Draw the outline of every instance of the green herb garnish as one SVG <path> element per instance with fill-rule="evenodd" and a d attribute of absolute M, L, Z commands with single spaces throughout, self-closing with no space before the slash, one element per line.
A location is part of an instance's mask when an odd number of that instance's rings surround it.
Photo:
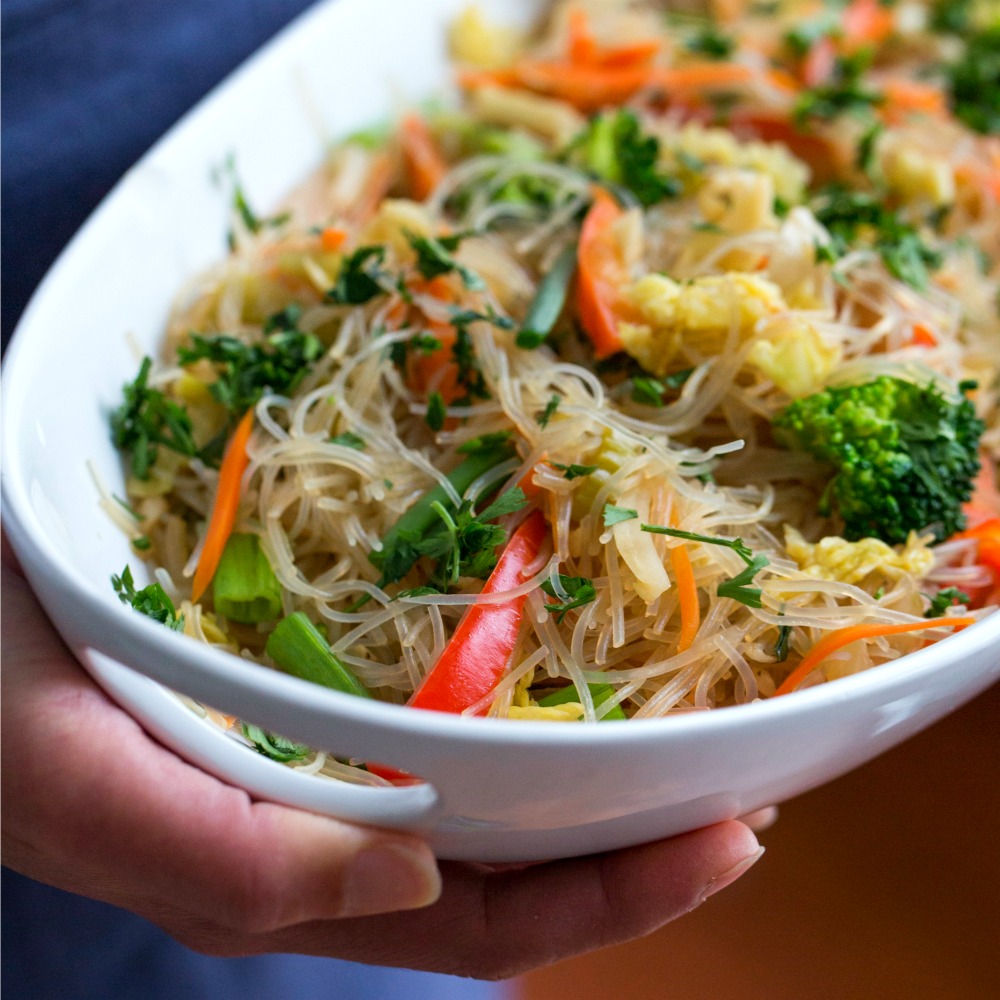
<path fill-rule="evenodd" d="M 559 603 L 545 605 L 545 609 L 556 615 L 556 624 L 561 624 L 567 612 L 592 602 L 597 596 L 592 580 L 581 577 L 573 577 L 559 574 L 559 587 L 562 592 L 558 592 L 550 580 L 546 580 L 540 585 L 542 590 L 551 597 L 556 598 Z"/>
<path fill-rule="evenodd" d="M 175 631 L 182 632 L 184 628 L 184 615 L 178 615 L 174 603 L 159 583 L 155 582 L 137 591 L 130 568 L 127 564 L 120 575 L 112 575 L 111 583 L 123 604 L 128 604 L 135 610 Z"/>

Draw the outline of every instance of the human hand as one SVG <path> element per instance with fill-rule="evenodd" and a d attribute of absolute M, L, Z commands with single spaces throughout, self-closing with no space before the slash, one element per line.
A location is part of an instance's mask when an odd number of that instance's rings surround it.
<path fill-rule="evenodd" d="M 741 875 L 762 853 L 750 828 L 736 820 L 664 841 L 597 856 L 526 866 L 492 866 L 436 861 L 426 842 L 411 834 L 368 828 L 257 800 L 183 761 L 151 738 L 91 681 L 52 629 L 7 549 L 3 554 L 4 644 L 2 753 L 3 765 L 3 862 L 29 877 L 139 913 L 194 950 L 221 956 L 293 952 L 484 978 L 506 977 L 583 952 L 641 936 L 688 911 Z"/>

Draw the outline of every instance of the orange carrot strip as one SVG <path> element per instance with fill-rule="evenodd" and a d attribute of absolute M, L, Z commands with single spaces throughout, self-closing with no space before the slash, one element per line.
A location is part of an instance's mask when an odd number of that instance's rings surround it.
<path fill-rule="evenodd" d="M 885 100 L 885 110 L 891 116 L 899 117 L 911 113 L 920 113 L 936 117 L 945 117 L 948 112 L 947 104 L 943 90 L 938 86 L 915 80 L 896 78 L 884 81 L 882 87 Z"/>
<path fill-rule="evenodd" d="M 447 164 L 438 149 L 425 120 L 416 114 L 410 114 L 403 119 L 400 138 L 405 170 L 409 187 L 415 198 L 422 201 L 427 198 L 438 185 L 448 170 Z"/>
<path fill-rule="evenodd" d="M 678 595 L 681 614 L 681 628 L 678 643 L 678 652 L 684 652 L 691 646 L 700 626 L 700 610 L 696 584 L 692 566 L 686 546 L 682 543 L 670 549 L 671 563 L 678 587 Z"/>
<path fill-rule="evenodd" d="M 342 228 L 334 226 L 327 226 L 321 231 L 320 238 L 321 245 L 324 251 L 331 252 L 335 252 L 340 249 L 347 240 L 348 234 L 346 230 Z"/>
<path fill-rule="evenodd" d="M 609 105 L 620 105 L 653 81 L 655 68 L 647 65 L 605 66 L 580 65 L 557 61 L 524 61 L 516 67 L 518 84 L 533 91 L 562 99 L 583 111 L 593 111 Z"/>
<path fill-rule="evenodd" d="M 583 222 L 578 249 L 578 263 L 575 302 L 580 322 L 591 341 L 598 359 L 606 358 L 622 350 L 622 345 L 614 306 L 618 296 L 617 287 L 626 280 L 625 267 L 620 258 L 620 249 L 610 228 L 624 213 L 612 196 L 604 188 L 595 188 L 593 202 Z"/>
<path fill-rule="evenodd" d="M 933 331 L 923 324 L 918 323 L 913 325 L 910 343 L 912 345 L 926 347 L 932 347 L 937 346 L 938 341 Z"/>
<path fill-rule="evenodd" d="M 736 85 L 750 82 L 755 77 L 757 70 L 743 64 L 730 62 L 707 62 L 693 62 L 678 66 L 656 68 L 651 74 L 651 82 L 663 87 L 668 93 L 679 91 L 696 91 Z"/>
<path fill-rule="evenodd" d="M 580 8 L 575 8 L 570 11 L 568 19 L 568 55 L 570 63 L 579 64 L 589 64 L 595 61 L 599 51 L 596 39 L 591 29 L 587 12 Z"/>
<path fill-rule="evenodd" d="M 775 696 L 781 696 L 791 692 L 818 666 L 832 653 L 856 641 L 873 637 L 899 634 L 944 626 L 960 629 L 974 623 L 975 619 L 971 617 L 943 617 L 918 622 L 889 625 L 876 623 L 846 627 L 832 632 L 813 646 L 800 663 L 776 690 Z"/>
<path fill-rule="evenodd" d="M 661 51 L 662 45 L 659 40 L 650 38 L 626 44 L 605 50 L 599 58 L 599 65 L 606 68 L 620 68 L 650 63 Z"/>
<path fill-rule="evenodd" d="M 234 526 L 239 505 L 241 480 L 248 463 L 246 447 L 253 427 L 253 409 L 249 409 L 241 419 L 227 446 L 220 468 L 217 488 L 212 510 L 199 559 L 192 582 L 192 601 L 197 602 L 201 598 L 212 579 L 223 551 Z"/>
<path fill-rule="evenodd" d="M 459 85 L 465 89 L 474 89 L 485 86 L 513 87 L 519 84 L 519 75 L 514 67 L 492 70 L 472 69 L 463 69 L 458 72 L 457 77 Z"/>

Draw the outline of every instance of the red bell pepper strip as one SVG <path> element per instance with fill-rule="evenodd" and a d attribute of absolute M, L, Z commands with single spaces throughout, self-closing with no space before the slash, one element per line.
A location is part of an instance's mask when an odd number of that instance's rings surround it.
<path fill-rule="evenodd" d="M 583 222 L 578 248 L 578 263 L 575 302 L 580 323 L 593 345 L 597 359 L 604 359 L 622 350 L 622 342 L 618 330 L 618 318 L 616 314 L 619 287 L 627 281 L 628 277 L 620 246 L 612 230 L 613 225 L 623 216 L 624 211 L 604 188 L 595 188 L 593 202 Z"/>
<path fill-rule="evenodd" d="M 439 659 L 409 702 L 413 707 L 456 713 L 460 713 L 485 697 L 503 677 L 516 643 L 523 616 L 523 608 L 527 595 L 521 595 L 503 603 L 476 603 L 469 608 Z M 535 509 L 514 532 L 483 589 L 482 594 L 495 594 L 514 589 L 524 582 L 524 571 L 537 557 L 547 536 L 547 524 L 541 512 Z M 485 707 L 478 715 L 487 714 Z"/>
<path fill-rule="evenodd" d="M 971 595 L 970 606 L 981 607 L 1000 602 L 1000 518 L 993 517 L 953 536 L 951 540 L 960 539 L 975 539 L 977 543 L 977 563 L 992 570 L 993 580 L 992 584 L 979 588 L 963 588 Z"/>

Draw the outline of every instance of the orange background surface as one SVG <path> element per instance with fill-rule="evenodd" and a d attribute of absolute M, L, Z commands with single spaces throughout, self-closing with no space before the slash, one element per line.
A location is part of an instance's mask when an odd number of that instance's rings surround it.
<path fill-rule="evenodd" d="M 1000 684 L 969 705 L 886 755 L 829 785 L 784 804 L 777 825 L 759 835 L 768 852 L 747 875 L 689 915 L 642 940 L 575 959 L 527 975 L 516 982 L 519 1000 L 864 1000 L 997 1000 L 1000 992 Z"/>

